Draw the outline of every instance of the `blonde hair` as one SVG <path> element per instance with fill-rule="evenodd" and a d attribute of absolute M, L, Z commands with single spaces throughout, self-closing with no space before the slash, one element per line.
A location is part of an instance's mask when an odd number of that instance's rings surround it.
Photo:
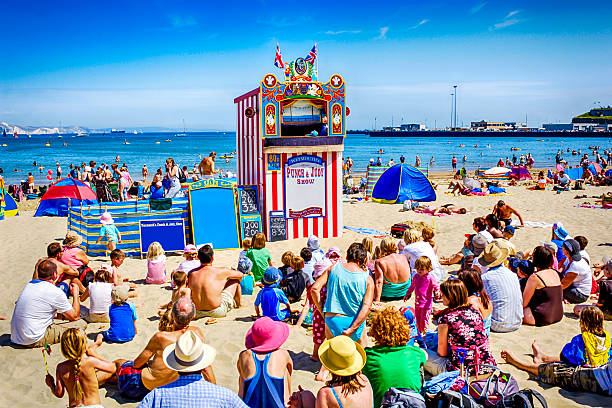
<path fill-rule="evenodd" d="M 281 261 L 283 265 L 291 266 L 294 256 L 293 252 L 289 251 L 285 251 L 287 252 L 284 252 L 281 258 Z"/>
<path fill-rule="evenodd" d="M 165 254 L 163 248 L 159 242 L 155 241 L 154 240 L 149 246 L 147 254 L 147 259 L 149 260 L 153 260 L 160 256 Z"/>
<path fill-rule="evenodd" d="M 415 243 L 413 242 L 418 242 L 422 238 L 418 231 L 415 229 L 407 229 L 404 233 L 403 238 L 405 243 L 408 244 Z"/>
<path fill-rule="evenodd" d="M 168 307 L 162 315 L 161 314 L 160 320 L 158 326 L 158 330 L 161 331 L 166 331 L 168 332 L 173 331 L 174 328 L 172 314 L 172 307 Z"/>
<path fill-rule="evenodd" d="M 243 250 L 247 250 L 251 248 L 252 244 L 252 242 L 251 238 L 245 238 L 242 242 L 242 246 Z"/>
<path fill-rule="evenodd" d="M 291 264 L 292 269 L 295 271 L 299 271 L 303 269 L 304 267 L 304 260 L 303 258 L 299 256 L 294 256 L 296 257 L 293 257 Z"/>
<path fill-rule="evenodd" d="M 372 258 L 375 260 L 382 258 L 384 256 L 380 246 L 376 246 L 374 250 L 374 254 Z"/>
<path fill-rule="evenodd" d="M 435 247 L 435 243 L 433 240 L 434 235 L 435 237 L 435 233 L 431 227 L 427 226 L 421 231 L 422 235 L 423 241 L 428 242 L 432 247 L 433 248 Z"/>
<path fill-rule="evenodd" d="M 381 256 L 384 256 L 392 254 L 397 252 L 398 248 L 394 238 L 390 236 L 387 236 L 381 240 L 380 246 Z"/>
<path fill-rule="evenodd" d="M 364 237 L 362 241 L 362 244 L 366 249 L 371 256 L 373 253 L 373 241 L 371 237 Z"/>
<path fill-rule="evenodd" d="M 266 239 L 265 233 L 259 232 L 253 236 L 252 241 L 252 248 L 255 249 L 260 249 L 265 247 Z"/>
<path fill-rule="evenodd" d="M 63 355 L 70 360 L 74 360 L 74 371 L 75 381 L 74 392 L 76 400 L 80 400 L 83 398 L 84 394 L 80 379 L 81 369 L 80 371 L 81 360 L 86 350 L 86 339 L 82 330 L 78 328 L 69 328 L 61 335 L 61 350 Z"/>
<path fill-rule="evenodd" d="M 587 306 L 580 311 L 579 319 L 581 331 L 586 331 L 599 336 L 603 336 L 605 332 L 603 324 L 604 320 L 604 315 L 600 308 L 593 306 Z"/>
<path fill-rule="evenodd" d="M 431 261 L 429 257 L 425 256 L 421 256 L 416 260 L 414 265 L 416 270 L 426 270 L 430 271 L 433 269 Z"/>
<path fill-rule="evenodd" d="M 375 313 L 369 324 L 370 326 L 369 335 L 374 338 L 376 346 L 383 347 L 392 347 L 405 345 L 411 338 L 411 331 L 408 322 L 400 312 L 392 306 L 389 306 Z"/>

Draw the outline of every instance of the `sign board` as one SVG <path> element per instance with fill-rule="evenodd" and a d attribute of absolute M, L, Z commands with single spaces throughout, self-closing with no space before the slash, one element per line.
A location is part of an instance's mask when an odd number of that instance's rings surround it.
<path fill-rule="evenodd" d="M 270 236 L 269 238 L 271 242 L 287 240 L 287 224 L 284 213 L 283 211 L 269 211 L 269 232 Z"/>
<path fill-rule="evenodd" d="M 185 226 L 184 219 L 169 219 L 165 220 L 139 220 L 140 240 L 140 250 L 141 254 L 147 252 L 150 244 L 156 241 L 160 243 L 165 252 L 183 251 L 185 247 Z"/>
<path fill-rule="evenodd" d="M 285 218 L 290 219 L 316 217 L 326 217 L 326 164 L 320 157 L 311 155 L 302 155 L 288 159 L 284 166 Z"/>
<path fill-rule="evenodd" d="M 257 187 L 255 186 L 240 186 L 239 189 L 239 203 L 240 211 L 241 215 L 259 214 L 258 196 Z"/>
<path fill-rule="evenodd" d="M 257 233 L 262 231 L 261 224 L 261 218 L 259 214 L 252 216 L 245 216 L 241 217 L 240 221 L 241 225 L 241 236 L 243 240 L 247 238 L 251 238 Z"/>
<path fill-rule="evenodd" d="M 235 184 L 229 181 L 221 179 L 206 179 L 191 184 L 189 188 L 190 215 L 194 244 L 197 246 L 208 243 L 212 243 L 215 249 L 231 249 L 240 247 L 238 216 L 236 189 Z"/>
<path fill-rule="evenodd" d="M 278 153 L 269 153 L 271 154 L 267 154 L 267 161 L 268 171 L 276 171 L 280 170 L 281 161 L 280 154 Z"/>

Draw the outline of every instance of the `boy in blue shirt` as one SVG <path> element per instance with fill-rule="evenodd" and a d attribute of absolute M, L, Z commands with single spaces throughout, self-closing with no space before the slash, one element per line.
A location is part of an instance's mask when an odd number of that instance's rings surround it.
<path fill-rule="evenodd" d="M 266 269 L 262 281 L 264 285 L 262 289 L 257 295 L 255 302 L 255 309 L 257 317 L 261 317 L 260 308 L 260 304 L 264 316 L 266 316 L 276 321 L 283 321 L 290 317 L 291 313 L 289 300 L 287 298 L 284 292 L 278 288 L 278 284 L 281 278 L 281 272 L 276 268 L 271 266 Z M 280 306 L 281 302 L 286 305 L 287 308 L 281 311 Z"/>
<path fill-rule="evenodd" d="M 129 294 L 129 285 L 123 284 L 118 286 L 114 286 L 111 293 L 113 303 L 109 308 L 110 328 L 106 331 L 102 333 L 105 340 L 109 342 L 120 343 L 131 341 L 137 332 L 135 322 L 137 318 L 135 307 L 132 303 L 127 302 Z"/>

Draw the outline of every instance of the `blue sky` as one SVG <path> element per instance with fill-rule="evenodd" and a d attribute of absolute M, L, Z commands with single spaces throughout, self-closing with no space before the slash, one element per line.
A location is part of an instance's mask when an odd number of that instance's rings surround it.
<path fill-rule="evenodd" d="M 546 122 L 568 122 L 573 115 L 586 111 L 597 102 L 612 106 L 612 2 L 596 1 L 587 5 L 568 1 L 380 1 L 320 2 L 309 8 L 291 9 L 291 2 L 129 1 L 90 2 L 57 0 L 52 2 L 21 1 L 5 2 L 2 11 L 0 82 L 0 121 L 25 125 L 80 125 L 94 128 L 158 126 L 180 128 L 184 117 L 188 129 L 235 129 L 234 97 L 255 87 L 267 72 L 283 75 L 273 64 L 277 41 L 286 61 L 305 56 L 316 41 L 319 49 L 319 79 L 326 80 L 337 72 L 346 80 L 350 111 L 349 128 L 370 128 L 376 116 L 378 127 L 395 122 L 416 122 L 439 127 L 448 126 L 450 115 L 450 95 L 452 84 L 458 84 L 458 122 L 477 120 L 528 121 L 533 127 Z"/>

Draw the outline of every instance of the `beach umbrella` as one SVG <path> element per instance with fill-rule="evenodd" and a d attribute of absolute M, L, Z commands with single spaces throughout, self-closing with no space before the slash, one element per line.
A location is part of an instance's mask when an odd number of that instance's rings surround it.
<path fill-rule="evenodd" d="M 91 188 L 79 180 L 72 178 L 65 178 L 58 181 L 48 189 L 41 199 L 40 203 L 34 216 L 68 216 L 69 205 L 93 205 L 97 204 L 97 197 Z"/>
<path fill-rule="evenodd" d="M 504 175 L 512 171 L 511 169 L 503 167 L 494 167 L 484 171 L 483 173 L 485 176 L 500 175 Z"/>
<path fill-rule="evenodd" d="M 588 167 L 589 171 L 594 175 L 599 173 L 600 171 L 601 173 L 602 168 L 599 164 L 595 162 L 591 162 Z"/>

